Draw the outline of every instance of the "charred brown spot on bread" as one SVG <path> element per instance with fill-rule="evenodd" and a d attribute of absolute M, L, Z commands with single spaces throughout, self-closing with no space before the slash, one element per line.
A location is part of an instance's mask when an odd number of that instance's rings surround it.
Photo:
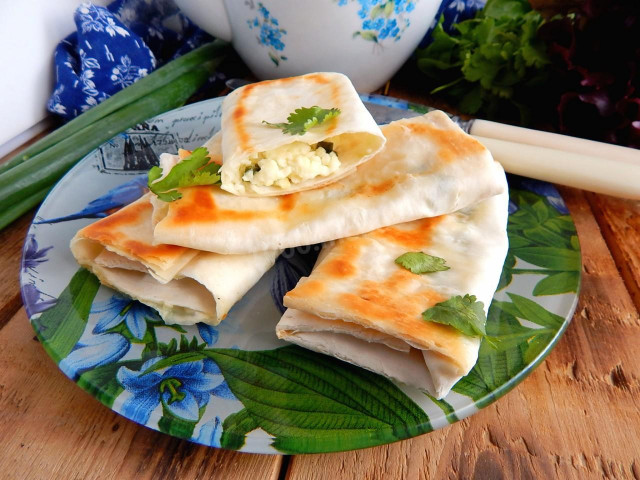
<path fill-rule="evenodd" d="M 286 212 L 291 211 L 295 206 L 297 201 L 298 193 L 294 193 L 292 194 L 284 195 L 280 197 L 280 207 L 279 205 L 280 210 Z"/>
<path fill-rule="evenodd" d="M 414 318 L 419 317 L 424 310 L 444 299 L 441 295 L 429 288 L 422 288 L 415 291 L 415 286 L 420 284 L 416 282 L 416 276 L 405 270 L 397 270 L 386 279 L 381 282 L 369 280 L 362 282 L 356 293 L 362 298 L 395 312 L 396 316 L 400 314 L 407 318 Z"/>
<path fill-rule="evenodd" d="M 248 149 L 249 147 L 250 137 L 245 127 L 244 121 L 247 111 L 244 105 L 244 94 L 238 102 L 238 103 L 232 114 L 234 127 L 238 138 L 239 145 L 241 149 Z"/>
<path fill-rule="evenodd" d="M 211 223 L 231 221 L 247 221 L 267 218 L 276 216 L 277 212 L 270 210 L 247 211 L 227 209 L 222 209 L 217 206 L 211 191 L 211 186 L 199 186 L 182 189 L 183 197 L 169 205 L 168 223 L 179 226 L 201 223 Z"/>
<path fill-rule="evenodd" d="M 198 186 L 184 189 L 182 198 L 174 202 L 169 205 L 169 216 L 173 223 L 177 225 L 195 223 L 199 221 L 215 221 L 217 218 L 217 213 L 215 201 L 206 187 Z"/>
<path fill-rule="evenodd" d="M 120 210 L 84 228 L 81 232 L 83 236 L 101 241 L 100 238 L 119 238 L 117 234 L 117 229 L 121 227 L 138 223 L 146 211 L 152 209 L 152 205 L 148 201 L 131 205 L 125 209 Z"/>
<path fill-rule="evenodd" d="M 357 271 L 356 267 L 348 260 L 344 258 L 336 258 L 336 259 L 328 261 L 322 266 L 322 272 L 323 272 L 331 276 L 341 278 L 354 276 Z"/>
<path fill-rule="evenodd" d="M 327 275 L 332 277 L 339 278 L 352 277 L 357 273 L 356 262 L 360 255 L 363 244 L 368 243 L 368 241 L 360 237 L 353 237 L 340 240 L 338 244 L 327 259 L 318 266 L 318 273 Z"/>
<path fill-rule="evenodd" d="M 83 237 L 96 241 L 105 245 L 116 245 L 130 255 L 141 259 L 156 258 L 164 258 L 178 256 L 184 252 L 186 248 L 173 245 L 153 245 L 130 239 L 126 227 L 136 227 L 143 221 L 147 211 L 153 208 L 149 202 L 137 202 L 97 222 L 86 227 L 81 233 Z"/>
<path fill-rule="evenodd" d="M 486 149 L 479 141 L 457 128 L 443 129 L 438 128 L 431 124 L 427 123 L 410 123 L 405 125 L 414 134 L 427 136 L 438 145 L 439 149 L 437 155 L 443 160 L 449 162 L 484 152 Z"/>
<path fill-rule="evenodd" d="M 383 282 L 365 281 L 356 293 L 342 293 L 337 298 L 338 304 L 343 308 L 344 318 L 350 318 L 363 326 L 390 334 L 418 344 L 430 343 L 425 341 L 436 335 L 441 343 L 446 343 L 450 349 L 458 349 L 459 338 L 460 334 L 452 328 L 448 326 L 422 320 L 421 312 L 446 299 L 442 295 L 428 288 L 423 288 L 409 294 L 398 294 L 402 289 L 402 281 L 398 284 L 399 278 L 394 274 Z"/>
<path fill-rule="evenodd" d="M 369 184 L 364 184 L 360 186 L 353 192 L 357 195 L 372 196 L 377 196 L 382 194 L 392 189 L 398 180 L 394 178 L 393 179 L 389 179 L 379 183 Z"/>
<path fill-rule="evenodd" d="M 385 227 L 379 229 L 371 232 L 373 236 L 402 246 L 408 249 L 419 250 L 427 247 L 430 243 L 430 237 L 432 229 L 443 220 L 444 216 L 439 216 L 411 222 L 413 228 L 409 229 L 400 228 L 395 226 Z"/>
<path fill-rule="evenodd" d="M 288 306 L 286 301 L 287 297 L 296 298 L 303 298 L 317 296 L 322 294 L 325 290 L 325 284 L 318 280 L 310 279 L 302 279 L 295 288 L 287 293 L 284 298 L 285 302 L 285 306 Z"/>
<path fill-rule="evenodd" d="M 187 250 L 186 248 L 174 245 L 162 244 L 156 245 L 152 245 L 133 240 L 127 240 L 123 242 L 124 250 L 136 257 L 143 259 L 158 258 L 167 259 L 167 257 L 171 257 L 178 256 Z"/>

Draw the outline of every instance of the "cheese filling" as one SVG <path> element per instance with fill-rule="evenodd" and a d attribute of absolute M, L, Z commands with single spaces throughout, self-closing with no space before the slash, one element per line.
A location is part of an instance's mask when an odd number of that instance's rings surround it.
<path fill-rule="evenodd" d="M 287 188 L 291 185 L 320 176 L 326 176 L 336 171 L 340 165 L 340 161 L 335 151 L 328 151 L 319 144 L 311 145 L 297 141 L 290 144 L 281 146 L 272 150 L 251 155 L 243 166 L 244 172 L 242 176 L 242 180 L 258 186 L 276 186 L 282 188 Z"/>

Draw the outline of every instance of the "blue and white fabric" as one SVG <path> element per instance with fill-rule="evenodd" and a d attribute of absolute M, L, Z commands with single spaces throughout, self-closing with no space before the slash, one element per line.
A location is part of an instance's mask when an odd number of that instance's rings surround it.
<path fill-rule="evenodd" d="M 83 2 L 75 11 L 74 18 L 77 30 L 62 41 L 55 50 L 56 85 L 47 105 L 48 110 L 69 120 L 75 117 L 148 74 L 160 65 L 189 51 L 212 39 L 180 13 L 173 0 L 117 0 L 105 7 Z"/>

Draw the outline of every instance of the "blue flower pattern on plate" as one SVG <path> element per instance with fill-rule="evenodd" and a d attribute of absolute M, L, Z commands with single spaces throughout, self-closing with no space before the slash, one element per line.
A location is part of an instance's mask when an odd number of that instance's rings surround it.
<path fill-rule="evenodd" d="M 83 372 L 98 367 L 116 362 L 126 354 L 130 348 L 130 342 L 122 335 L 118 333 L 106 333 L 89 337 L 87 340 L 79 341 L 67 357 L 63 358 L 60 362 L 59 366 L 64 373 L 71 378 L 75 378 Z"/>
<path fill-rule="evenodd" d="M 197 438 L 198 443 L 199 443 L 216 447 L 220 447 L 220 439 L 222 432 L 222 423 L 217 415 L 216 417 L 208 422 L 204 423 L 201 428 L 199 434 Z"/>
<path fill-rule="evenodd" d="M 217 341 L 219 335 L 217 329 L 216 329 L 210 325 L 203 323 L 196 324 L 199 333 L 201 337 L 205 342 L 208 346 L 214 345 Z"/>
<path fill-rule="evenodd" d="M 122 413 L 136 422 L 144 424 L 148 422 L 152 411 L 161 403 L 174 416 L 193 422 L 198 421 L 200 417 L 200 409 L 208 403 L 211 395 L 226 398 L 233 398 L 215 362 L 208 359 L 174 365 L 160 371 L 144 372 L 163 358 L 158 356 L 145 362 L 139 371 L 134 371 L 126 367 L 122 367 L 118 370 L 117 379 L 127 392 L 133 394 L 122 404 Z"/>
<path fill-rule="evenodd" d="M 154 310 L 140 303 L 122 295 L 116 294 L 105 302 L 98 302 L 93 305 L 90 313 L 99 313 L 103 314 L 98 321 L 93 329 L 93 333 L 100 334 L 106 332 L 111 329 L 124 322 L 132 335 L 139 340 L 143 339 L 147 331 L 147 320 L 154 320 L 159 323 L 162 321 Z"/>
<path fill-rule="evenodd" d="M 250 29 L 259 29 L 259 34 L 257 37 L 258 43 L 269 48 L 269 56 L 275 65 L 278 67 L 281 61 L 286 61 L 287 57 L 281 54 L 285 47 L 283 40 L 283 36 L 287 34 L 286 30 L 279 27 L 279 23 L 277 19 L 272 17 L 268 9 L 259 1 L 258 6 L 259 15 L 252 19 L 246 21 Z"/>
<path fill-rule="evenodd" d="M 24 272 L 31 270 L 35 270 L 38 265 L 47 261 L 46 254 L 53 247 L 50 246 L 40 249 L 34 234 L 30 234 L 26 241 L 23 256 L 22 268 Z"/>
<path fill-rule="evenodd" d="M 56 303 L 56 299 L 45 294 L 38 289 L 34 283 L 28 283 L 23 286 L 23 293 L 25 308 L 28 316 L 30 317 L 38 313 L 40 313 L 52 307 Z M 42 299 L 43 296 L 49 297 L 49 299 Z"/>

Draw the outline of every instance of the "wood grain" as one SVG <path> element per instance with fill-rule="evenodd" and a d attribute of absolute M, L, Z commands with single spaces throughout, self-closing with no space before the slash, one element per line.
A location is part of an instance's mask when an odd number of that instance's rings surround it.
<path fill-rule="evenodd" d="M 20 296 L 19 281 L 21 253 L 26 234 L 32 219 L 35 211 L 32 211 L 18 219 L 11 227 L 0 232 L 0 241 L 2 255 L 0 257 L 0 330 L 22 306 L 22 301 Z"/>
<path fill-rule="evenodd" d="M 640 336 L 640 320 L 583 193 L 562 187 L 562 193 L 575 220 L 582 246 L 584 267 L 580 302 L 567 332 L 545 362 L 525 381 L 502 399 L 471 417 L 441 430 L 399 443 L 359 451 L 321 455 L 297 456 L 291 459 L 287 480 L 353 478 L 381 479 L 392 478 L 412 479 L 427 478 L 444 479 L 467 478 L 479 479 L 576 478 L 640 478 L 640 407 L 636 400 L 640 394 L 640 365 L 637 354 L 637 340 Z"/>
<path fill-rule="evenodd" d="M 631 294 L 637 309 L 640 309 L 640 201 L 622 199 L 609 196 L 588 193 L 586 196 L 605 239 L 627 288 Z"/>
<path fill-rule="evenodd" d="M 129 421 L 103 406 L 62 374 L 36 339 L 22 308 L 0 332 L 0 465 L 0 478 L 33 480 L 44 479 L 142 479 L 177 478 L 181 480 L 194 479 L 278 479 L 282 456 L 252 455 L 209 448 L 158 433 Z"/>

